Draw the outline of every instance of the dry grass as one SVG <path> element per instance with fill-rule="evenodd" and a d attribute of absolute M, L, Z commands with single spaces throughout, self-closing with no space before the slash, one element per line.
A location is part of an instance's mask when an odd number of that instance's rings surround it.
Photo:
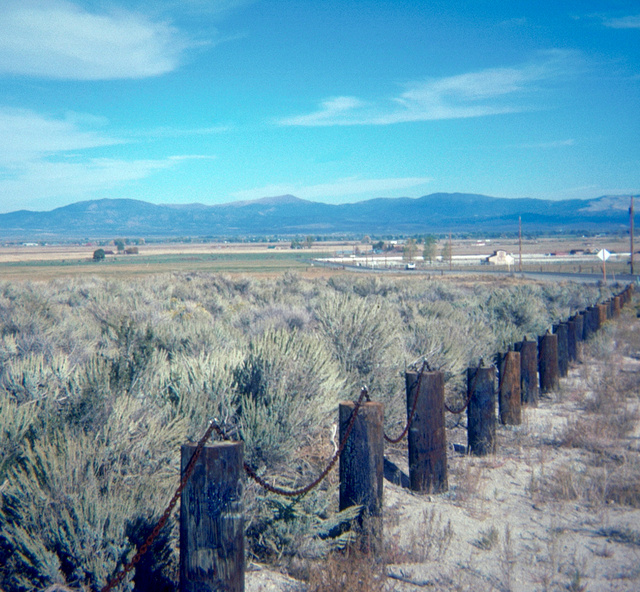
<path fill-rule="evenodd" d="M 310 565 L 307 577 L 307 592 L 392 592 L 387 580 L 384 564 L 376 560 L 372 556 L 351 551 L 346 553 L 335 553 L 320 563 L 314 563 Z"/>

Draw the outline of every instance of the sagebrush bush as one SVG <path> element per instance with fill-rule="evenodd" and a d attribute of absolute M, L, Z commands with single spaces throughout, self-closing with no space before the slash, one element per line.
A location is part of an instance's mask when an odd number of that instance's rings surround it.
<path fill-rule="evenodd" d="M 338 366 L 332 359 L 324 344 L 317 336 L 282 329 L 268 331 L 260 337 L 251 340 L 246 357 L 234 370 L 234 406 L 239 429 L 246 446 L 246 456 L 251 463 L 257 466 L 264 464 L 268 466 L 290 460 L 293 452 L 300 447 L 301 441 L 317 432 L 329 418 L 329 412 L 335 410 L 337 403 L 345 394 L 345 382 Z"/>
<path fill-rule="evenodd" d="M 123 396 L 115 403 L 109 424 L 99 433 L 88 433 L 73 427 L 63 427 L 58 432 L 35 440 L 24 447 L 21 460 L 11 469 L 7 485 L 2 492 L 2 506 L 0 516 L 0 549 L 5 560 L 2 575 L 2 586 L 14 590 L 30 590 L 56 584 L 99 589 L 130 559 L 143 537 L 138 531 L 142 522 L 148 529 L 158 518 L 175 484 L 178 469 L 175 452 L 186 436 L 185 421 L 176 419 L 169 420 L 167 415 L 143 402 Z M 151 569 L 156 575 L 167 571 L 167 577 L 175 571 L 176 557 L 165 536 L 165 549 L 158 549 L 158 559 L 165 558 Z M 138 580 L 137 589 L 144 589 L 144 582 Z"/>

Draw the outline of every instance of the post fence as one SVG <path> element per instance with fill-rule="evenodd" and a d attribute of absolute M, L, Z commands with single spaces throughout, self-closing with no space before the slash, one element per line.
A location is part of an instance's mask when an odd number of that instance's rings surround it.
<path fill-rule="evenodd" d="M 245 553 L 242 496 L 245 474 L 252 471 L 243 461 L 243 442 L 226 440 L 207 446 L 206 441 L 211 432 L 211 426 L 198 446 L 189 444 L 181 446 L 181 471 L 183 479 L 167 511 L 167 516 L 180 495 L 180 592 L 220 590 L 227 592 L 244 592 Z M 580 361 L 580 342 L 592 336 L 605 321 L 620 315 L 622 307 L 631 299 L 634 286 L 630 285 L 606 303 L 597 304 L 558 324 L 535 341 L 525 338 L 510 351 L 497 356 L 499 374 L 498 397 L 500 422 L 506 425 L 519 425 L 522 420 L 521 404 L 537 405 L 539 392 L 548 392 L 558 388 L 560 376 L 567 376 L 569 362 Z M 300 491 L 306 492 L 320 481 L 339 458 L 340 487 L 339 498 L 340 511 L 358 504 L 363 509 L 356 526 L 360 550 L 380 557 L 383 544 L 382 510 L 383 506 L 384 432 L 384 406 L 378 402 L 364 401 L 368 394 L 364 388 L 358 402 L 341 402 L 339 406 L 339 429 L 341 446 L 319 479 Z M 403 434 L 408 433 L 410 488 L 418 492 L 441 493 L 448 490 L 444 386 L 444 374 L 438 371 L 428 372 L 424 368 L 420 372 L 408 371 L 405 376 L 408 425 Z M 468 453 L 481 456 L 494 453 L 496 449 L 496 417 L 495 366 L 485 367 L 481 364 L 467 369 L 467 419 Z M 122 579 L 122 574 L 111 583 L 104 589 L 110 589 Z"/>

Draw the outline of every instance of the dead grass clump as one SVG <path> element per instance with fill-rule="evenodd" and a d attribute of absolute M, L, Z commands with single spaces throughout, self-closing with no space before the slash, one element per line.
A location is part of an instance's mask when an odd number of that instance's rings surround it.
<path fill-rule="evenodd" d="M 603 475 L 602 471 L 575 466 L 562 465 L 546 478 L 542 479 L 538 485 L 538 493 L 545 497 L 557 500 L 578 500 L 585 503 L 601 505 L 605 500 L 606 483 L 602 480 Z"/>
<path fill-rule="evenodd" d="M 451 485 L 451 493 L 456 503 L 462 504 L 478 498 L 482 486 L 483 468 L 479 466 L 475 466 L 467 462 L 456 467 L 452 467 L 450 471 L 451 477 L 450 481 Z"/>
<path fill-rule="evenodd" d="M 423 563 L 427 561 L 439 561 L 446 556 L 455 534 L 450 520 L 445 521 L 440 512 L 434 509 L 423 509 L 421 521 L 411 530 L 406 547 L 402 548 L 396 540 L 386 548 L 387 562 L 392 563 Z"/>
<path fill-rule="evenodd" d="M 605 527 L 598 530 L 598 535 L 607 538 L 608 541 L 640 547 L 640 532 L 629 528 Z"/>
<path fill-rule="evenodd" d="M 638 418 L 637 412 L 624 408 L 616 415 L 594 415 L 581 417 L 569 423 L 565 431 L 559 436 L 558 444 L 564 447 L 582 449 L 615 461 L 620 455 L 615 451 L 621 448 L 621 441 L 633 429 Z M 594 459 L 595 464 L 600 464 L 600 459 Z"/>
<path fill-rule="evenodd" d="M 640 508 L 640 459 L 637 453 L 633 456 L 629 453 L 624 456 L 624 463 L 620 466 L 615 468 L 608 473 L 608 479 L 606 485 L 606 500 L 623 506 L 627 506 L 636 508 Z"/>
<path fill-rule="evenodd" d="M 612 503 L 629 507 L 640 508 L 640 462 L 637 457 L 625 454 L 620 456 L 617 463 L 608 462 L 600 466 L 595 466 L 582 462 L 577 462 L 572 465 L 566 464 L 560 466 L 549 475 L 536 481 L 532 485 L 532 493 L 542 497 L 560 500 L 578 500 L 585 503 L 596 505 L 608 504 Z"/>
<path fill-rule="evenodd" d="M 494 548 L 497 543 L 499 539 L 499 534 L 496 528 L 493 525 L 491 528 L 485 531 L 481 531 L 479 538 L 474 540 L 471 544 L 477 548 L 484 551 L 488 551 Z"/>
<path fill-rule="evenodd" d="M 384 565 L 376 561 L 372 556 L 355 552 L 350 552 L 343 554 L 334 554 L 322 562 L 311 565 L 308 573 L 307 592 L 383 592 L 390 589 L 387 584 Z"/>
<path fill-rule="evenodd" d="M 607 364 L 603 371 L 594 373 L 590 372 L 586 373 L 585 381 L 590 391 L 583 396 L 583 402 L 584 410 L 589 413 L 618 414 L 621 408 L 637 399 L 640 391 L 640 373 L 626 372 L 622 371 L 620 360 L 615 363 Z"/>

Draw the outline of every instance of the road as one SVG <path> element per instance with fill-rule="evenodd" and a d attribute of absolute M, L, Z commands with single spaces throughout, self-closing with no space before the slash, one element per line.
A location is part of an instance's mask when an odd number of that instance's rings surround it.
<path fill-rule="evenodd" d="M 375 268 L 356 265 L 350 265 L 314 260 L 314 265 L 335 269 L 346 270 L 357 273 L 390 275 L 438 277 L 453 276 L 493 275 L 491 276 L 521 278 L 539 281 L 570 281 L 588 284 L 602 282 L 602 273 L 568 273 L 546 272 L 512 272 L 486 268 L 473 270 L 439 269 L 422 269 L 408 270 L 400 268 Z M 640 276 L 628 274 L 607 275 L 607 285 L 626 284 L 637 281 Z"/>

